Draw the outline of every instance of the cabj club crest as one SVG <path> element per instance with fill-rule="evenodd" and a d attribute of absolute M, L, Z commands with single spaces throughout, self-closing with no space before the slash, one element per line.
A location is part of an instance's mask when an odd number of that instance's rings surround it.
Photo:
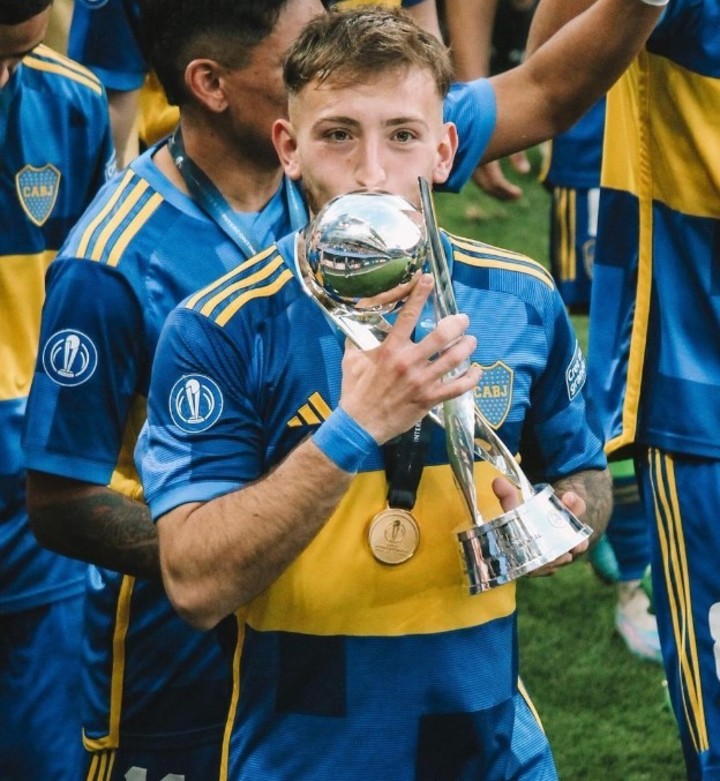
<path fill-rule="evenodd" d="M 504 422 L 510 410 L 512 398 L 514 371 L 502 361 L 497 361 L 488 366 L 479 365 L 483 373 L 480 381 L 474 392 L 477 405 L 487 421 L 494 429 L 498 429 Z"/>
<path fill-rule="evenodd" d="M 20 202 L 25 212 L 33 223 L 39 227 L 45 223 L 52 212 L 57 199 L 61 176 L 60 170 L 49 163 L 39 168 L 27 164 L 15 176 L 17 194 Z"/>

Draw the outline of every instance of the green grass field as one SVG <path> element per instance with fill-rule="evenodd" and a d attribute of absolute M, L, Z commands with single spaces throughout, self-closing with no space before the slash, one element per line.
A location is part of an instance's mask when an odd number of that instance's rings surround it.
<path fill-rule="evenodd" d="M 561 781 L 683 781 L 685 775 L 674 719 L 665 706 L 662 667 L 631 657 L 613 628 L 614 588 L 599 582 L 583 559 L 551 578 L 525 578 L 518 583 L 518 597 L 521 675 L 540 714 L 554 750 Z M 532 155 L 534 171 L 529 177 L 509 176 L 526 191 L 520 202 L 500 203 L 485 196 L 471 182 L 460 196 L 437 195 L 438 222 L 449 231 L 524 253 L 547 265 L 549 196 L 537 182 L 538 153 Z M 587 344 L 587 317 L 575 317 L 574 322 L 581 344 Z"/>

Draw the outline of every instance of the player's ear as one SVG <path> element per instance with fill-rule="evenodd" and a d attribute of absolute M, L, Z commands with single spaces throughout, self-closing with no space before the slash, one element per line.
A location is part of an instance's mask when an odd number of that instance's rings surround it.
<path fill-rule="evenodd" d="M 225 92 L 225 86 L 223 77 L 224 69 L 219 63 L 210 59 L 197 59 L 191 61 L 186 67 L 184 77 L 186 89 L 194 98 L 209 110 L 218 113 L 224 111 L 228 104 Z"/>
<path fill-rule="evenodd" d="M 297 142 L 294 128 L 291 122 L 285 119 L 278 119 L 273 123 L 272 134 L 272 140 L 281 163 L 286 174 L 290 179 L 297 180 L 301 179 L 302 173 L 298 152 Z"/>
<path fill-rule="evenodd" d="M 443 131 L 437 146 L 435 163 L 433 171 L 433 183 L 438 184 L 444 183 L 450 175 L 455 156 L 458 146 L 458 135 L 456 126 L 451 121 L 443 124 Z"/>

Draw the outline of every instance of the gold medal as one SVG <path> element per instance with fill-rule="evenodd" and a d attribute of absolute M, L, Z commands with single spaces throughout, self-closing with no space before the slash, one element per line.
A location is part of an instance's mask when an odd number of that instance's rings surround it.
<path fill-rule="evenodd" d="M 382 563 L 393 565 L 403 563 L 413 556 L 419 544 L 420 533 L 418 525 L 409 511 L 396 508 L 387 508 L 376 515 L 372 521 L 369 529 L 368 538 L 369 545 L 375 558 Z"/>

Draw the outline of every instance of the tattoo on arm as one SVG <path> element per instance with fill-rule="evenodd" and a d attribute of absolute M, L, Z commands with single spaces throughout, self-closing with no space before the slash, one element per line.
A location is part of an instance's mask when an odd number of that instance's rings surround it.
<path fill-rule="evenodd" d="M 157 531 L 147 506 L 108 488 L 92 487 L 34 509 L 31 513 L 32 526 L 41 544 L 64 555 L 127 574 L 159 581 L 161 577 L 158 550 Z"/>
<path fill-rule="evenodd" d="M 570 491 L 574 492 L 584 500 L 586 505 L 586 511 L 582 519 L 593 529 L 591 544 L 597 540 L 605 530 L 612 511 L 613 500 L 612 491 L 612 479 L 609 469 L 602 470 L 586 470 L 578 472 L 557 481 L 554 486 L 558 496 L 562 497 L 563 493 Z"/>

